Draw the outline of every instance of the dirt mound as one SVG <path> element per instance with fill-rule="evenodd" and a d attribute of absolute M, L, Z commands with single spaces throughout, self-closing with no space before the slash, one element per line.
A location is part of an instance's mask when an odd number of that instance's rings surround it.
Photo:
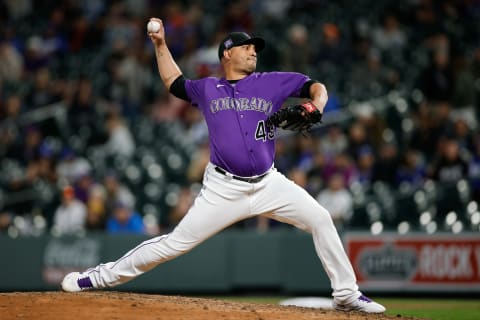
<path fill-rule="evenodd" d="M 328 320 L 347 319 L 351 320 L 362 319 L 398 319 L 402 320 L 414 318 L 396 317 L 381 315 L 369 315 L 357 313 L 344 313 L 327 310 L 265 304 L 230 302 L 212 299 L 130 293 L 110 291 L 96 292 L 69 293 L 57 292 L 24 292 L 0 293 L 0 314 L 2 320 L 19 319 L 49 320 L 54 319 L 79 319 L 98 320 L 113 319 L 117 320 L 150 319 L 166 320 L 181 319 L 210 320 L 215 319 L 250 320 L 298 320 L 317 319 Z"/>

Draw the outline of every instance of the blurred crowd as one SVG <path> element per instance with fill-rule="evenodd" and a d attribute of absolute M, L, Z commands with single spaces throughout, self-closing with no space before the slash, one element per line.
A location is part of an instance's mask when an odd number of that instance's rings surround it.
<path fill-rule="evenodd" d="M 369 191 L 377 182 L 392 190 L 422 187 L 427 180 L 449 185 L 465 180 L 470 188 L 469 200 L 480 201 L 480 2 L 468 0 L 349 1 L 293 0 L 178 1 L 122 0 L 99 1 L 45 0 L 5 0 L 0 2 L 0 230 L 12 235 L 63 234 L 91 231 L 157 234 L 171 229 L 184 215 L 195 197 L 209 154 L 206 128 L 199 111 L 166 92 L 159 79 L 153 48 L 144 28 L 150 16 L 160 17 L 164 21 L 169 48 L 186 77 L 195 78 L 221 74 L 217 54 L 218 42 L 230 31 L 241 30 L 266 38 L 267 47 L 259 57 L 258 71 L 299 71 L 326 84 L 330 97 L 322 126 L 312 131 L 308 137 L 280 133 L 277 145 L 276 167 L 309 192 L 328 209 L 340 229 L 348 227 L 355 214 L 355 190 Z M 277 226 L 274 222 L 256 219 L 240 223 L 237 227 L 264 230 Z M 471 220 L 471 226 L 478 229 L 480 217 Z"/>

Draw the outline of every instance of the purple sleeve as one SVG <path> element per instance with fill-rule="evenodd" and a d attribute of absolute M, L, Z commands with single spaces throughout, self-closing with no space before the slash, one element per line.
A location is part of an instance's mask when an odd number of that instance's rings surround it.
<path fill-rule="evenodd" d="M 311 80 L 309 77 L 300 73 L 292 72 L 273 72 L 269 74 L 275 78 L 281 92 L 284 92 L 287 97 L 300 97 L 302 89 L 305 83 Z"/>
<path fill-rule="evenodd" d="M 192 105 L 196 107 L 198 107 L 200 101 L 202 97 L 203 88 L 204 86 L 204 79 L 195 80 L 187 79 L 185 81 L 185 89 L 188 96 Z"/>

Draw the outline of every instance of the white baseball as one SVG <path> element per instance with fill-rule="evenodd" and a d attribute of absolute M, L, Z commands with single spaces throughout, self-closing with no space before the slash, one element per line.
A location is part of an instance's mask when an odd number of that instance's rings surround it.
<path fill-rule="evenodd" d="M 160 23 L 152 20 L 153 21 L 149 21 L 147 25 L 147 31 L 152 33 L 156 33 L 157 32 L 160 30 Z"/>

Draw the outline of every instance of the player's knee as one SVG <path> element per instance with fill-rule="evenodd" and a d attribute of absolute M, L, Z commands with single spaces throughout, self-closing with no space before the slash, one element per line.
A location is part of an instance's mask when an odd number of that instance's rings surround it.
<path fill-rule="evenodd" d="M 316 210 L 314 215 L 313 216 L 313 224 L 314 228 L 321 228 L 327 226 L 333 225 L 332 219 L 330 214 L 329 211 L 322 207 L 321 207 Z"/>

